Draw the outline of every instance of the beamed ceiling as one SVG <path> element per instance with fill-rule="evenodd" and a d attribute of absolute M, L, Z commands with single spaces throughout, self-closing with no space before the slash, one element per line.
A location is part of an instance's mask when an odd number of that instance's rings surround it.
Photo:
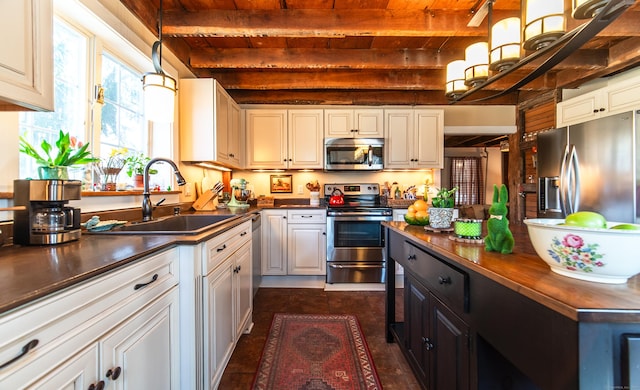
<path fill-rule="evenodd" d="M 163 45 L 170 50 L 198 77 L 212 77 L 218 80 L 239 104 L 315 104 L 406 105 L 448 104 L 444 91 L 446 63 L 456 59 L 464 59 L 464 50 L 469 44 L 488 39 L 488 17 L 477 27 L 466 26 L 485 0 L 163 0 Z M 458 104 L 515 104 L 531 96 L 561 88 L 572 88 L 592 79 L 609 75 L 640 65 L 640 6 L 637 2 L 583 46 L 549 71 L 510 94 L 480 102 L 473 101 L 506 89 L 538 67 L 545 58 L 537 60 L 500 79 Z M 129 9 L 157 36 L 159 0 L 119 0 Z M 509 16 L 520 16 L 520 0 L 494 0 L 491 20 L 497 21 Z M 565 0 L 567 32 L 588 21 L 571 19 L 571 0 Z"/>

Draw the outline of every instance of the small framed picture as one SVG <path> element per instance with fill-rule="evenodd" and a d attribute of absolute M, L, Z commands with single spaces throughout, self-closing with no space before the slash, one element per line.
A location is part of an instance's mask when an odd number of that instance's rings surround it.
<path fill-rule="evenodd" d="M 270 187 L 271 193 L 292 193 L 292 175 L 270 175 L 270 183 L 271 183 Z"/>

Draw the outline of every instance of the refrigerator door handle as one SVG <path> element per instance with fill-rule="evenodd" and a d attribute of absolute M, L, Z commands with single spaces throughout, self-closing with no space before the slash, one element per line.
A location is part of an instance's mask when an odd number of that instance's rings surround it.
<path fill-rule="evenodd" d="M 568 205 L 568 183 L 569 177 L 568 168 L 570 163 L 569 159 L 570 153 L 570 144 L 565 145 L 565 150 L 563 154 L 562 159 L 559 177 L 559 182 L 560 186 L 559 190 L 560 196 L 560 207 L 562 212 L 565 216 L 569 214 Z"/>
<path fill-rule="evenodd" d="M 569 200 L 571 213 L 579 211 L 580 201 L 580 190 L 581 186 L 580 179 L 580 167 L 577 150 L 574 145 L 571 145 L 570 159 L 571 163 L 568 170 L 569 174 L 571 190 L 571 195 Z"/>

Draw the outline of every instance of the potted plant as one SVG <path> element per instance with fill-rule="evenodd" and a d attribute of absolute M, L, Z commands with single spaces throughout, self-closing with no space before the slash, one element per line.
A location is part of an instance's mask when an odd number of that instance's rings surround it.
<path fill-rule="evenodd" d="M 151 159 L 143 153 L 139 153 L 133 153 L 128 155 L 125 160 L 126 170 L 127 175 L 134 178 L 134 183 L 136 188 L 140 188 L 143 187 L 143 179 L 144 169 L 147 164 Z M 157 169 L 149 168 L 149 174 L 155 174 L 158 172 Z"/>
<path fill-rule="evenodd" d="M 432 199 L 432 207 L 428 208 L 429 216 L 429 221 L 430 227 L 438 229 L 448 228 L 451 226 L 451 222 L 453 218 L 453 208 L 455 202 L 453 196 L 457 189 L 457 187 L 450 189 L 444 188 L 439 189 L 436 195 Z"/>
<path fill-rule="evenodd" d="M 58 139 L 55 143 L 55 148 L 45 139 L 43 139 L 38 150 L 34 147 L 21 135 L 19 139 L 20 152 L 25 154 L 35 159 L 38 166 L 38 174 L 40 179 L 51 179 L 68 180 L 68 168 L 74 166 L 82 165 L 99 161 L 99 158 L 94 158 L 88 150 L 89 143 L 84 144 L 71 135 L 60 130 Z"/>

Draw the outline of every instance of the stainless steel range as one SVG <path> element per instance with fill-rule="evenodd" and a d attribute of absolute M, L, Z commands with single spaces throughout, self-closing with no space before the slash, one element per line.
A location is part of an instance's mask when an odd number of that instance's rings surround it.
<path fill-rule="evenodd" d="M 324 184 L 324 192 L 328 206 L 327 213 L 327 283 L 383 283 L 385 278 L 384 231 L 380 222 L 392 220 L 392 212 L 391 208 L 381 206 L 380 187 L 376 182 L 360 184 Z M 340 205 L 332 204 L 330 195 L 343 193 L 344 204 Z"/>

